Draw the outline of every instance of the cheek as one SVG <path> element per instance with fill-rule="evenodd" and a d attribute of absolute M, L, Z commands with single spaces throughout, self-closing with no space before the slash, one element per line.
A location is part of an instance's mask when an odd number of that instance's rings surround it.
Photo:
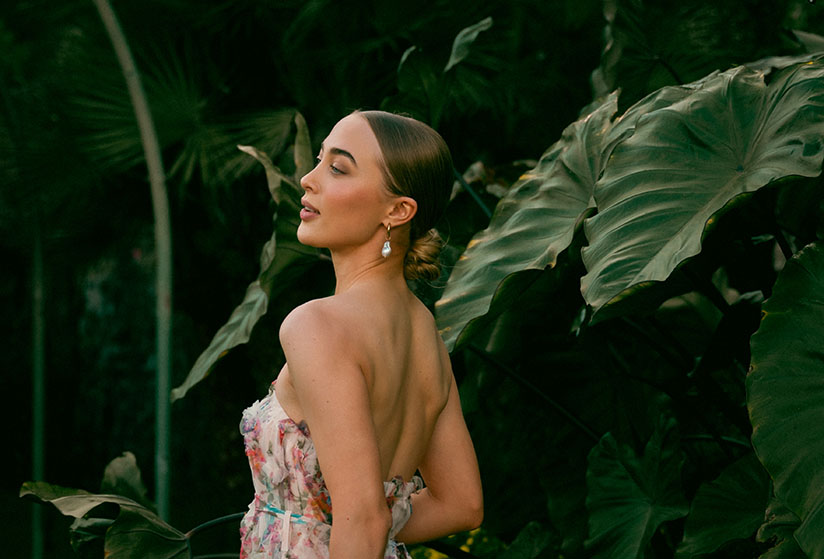
<path fill-rule="evenodd" d="M 336 194 L 331 202 L 333 203 L 336 213 L 336 218 L 349 219 L 356 219 L 362 222 L 367 222 L 372 225 L 381 219 L 382 200 L 375 193 L 360 189 Z M 362 223 L 362 225 L 367 225 L 367 223 Z"/>

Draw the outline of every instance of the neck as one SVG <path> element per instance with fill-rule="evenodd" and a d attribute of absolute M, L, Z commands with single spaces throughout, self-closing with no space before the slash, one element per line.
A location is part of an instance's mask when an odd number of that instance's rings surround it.
<path fill-rule="evenodd" d="M 398 244 L 393 246 L 393 252 L 386 258 L 381 256 L 379 248 L 372 250 L 372 246 L 366 246 L 348 251 L 332 251 L 331 255 L 336 278 L 335 294 L 340 294 L 363 282 L 379 282 L 406 287 L 406 283 L 403 273 L 403 262 L 406 248 Z"/>

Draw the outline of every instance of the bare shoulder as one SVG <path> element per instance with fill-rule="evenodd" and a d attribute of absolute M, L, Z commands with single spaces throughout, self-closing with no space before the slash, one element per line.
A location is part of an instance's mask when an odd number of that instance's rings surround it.
<path fill-rule="evenodd" d="M 333 298 L 328 298 L 312 300 L 297 307 L 288 314 L 281 324 L 279 335 L 282 344 L 290 344 L 298 343 L 302 340 L 307 343 L 322 341 L 326 344 L 333 343 L 345 334 L 346 330 L 341 323 L 342 313 Z"/>

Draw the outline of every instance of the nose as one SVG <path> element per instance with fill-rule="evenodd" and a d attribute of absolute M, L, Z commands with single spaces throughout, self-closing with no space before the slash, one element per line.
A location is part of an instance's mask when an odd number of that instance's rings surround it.
<path fill-rule="evenodd" d="M 317 167 L 315 167 L 301 178 L 299 182 L 301 187 L 306 191 L 315 190 L 315 185 L 313 177 L 314 177 L 314 173 Z"/>

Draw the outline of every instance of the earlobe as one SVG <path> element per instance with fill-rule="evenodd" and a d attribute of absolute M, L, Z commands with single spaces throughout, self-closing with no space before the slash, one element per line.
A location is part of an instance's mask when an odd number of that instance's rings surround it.
<path fill-rule="evenodd" d="M 413 199 L 409 197 L 400 197 L 394 200 L 394 203 L 388 215 L 393 220 L 393 228 L 404 224 L 410 221 L 415 215 L 417 211 L 417 202 Z"/>

